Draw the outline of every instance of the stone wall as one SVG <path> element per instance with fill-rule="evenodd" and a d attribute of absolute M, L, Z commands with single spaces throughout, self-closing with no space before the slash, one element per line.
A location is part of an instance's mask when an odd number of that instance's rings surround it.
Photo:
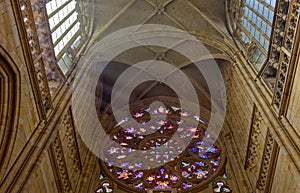
<path fill-rule="evenodd" d="M 1 116 L 1 122 L 11 118 L 15 121 L 10 125 L 1 125 L 1 133 L 6 130 L 8 134 L 8 144 L 3 155 L 3 165 L 1 162 L 0 183 L 0 192 L 93 192 L 96 187 L 97 177 L 99 172 L 97 159 L 89 151 L 81 140 L 73 125 L 69 102 L 71 89 L 66 85 L 60 88 L 61 93 L 52 98 L 53 106 L 48 112 L 43 115 L 40 110 L 44 108 L 39 96 L 40 88 L 36 81 L 37 77 L 31 58 L 26 37 L 26 32 L 24 28 L 20 9 L 15 0 L 0 0 L 0 51 L 1 65 L 7 65 L 13 69 L 15 83 L 12 85 L 16 85 L 11 92 L 16 99 L 16 103 L 13 107 L 1 103 L 1 108 L 7 108 L 16 114 Z M 0 93 L 0 98 L 4 97 L 8 93 Z M 5 82 L 6 86 L 12 83 Z"/>
<path fill-rule="evenodd" d="M 296 69 L 294 73 L 295 73 L 292 87 L 292 91 L 290 95 L 289 107 L 287 111 L 287 118 L 298 136 L 300 136 L 300 126 L 299 128 L 300 122 L 300 118 L 299 120 L 300 114 L 300 61 L 298 58 L 298 64 Z M 299 54 L 299 51 L 298 52 Z"/>
<path fill-rule="evenodd" d="M 53 100 L 53 106 L 45 116 L 40 115 L 41 102 L 37 94 L 39 90 L 38 84 L 34 81 L 35 73 L 26 49 L 26 35 L 23 29 L 20 14 L 16 8 L 16 0 L 0 0 L 0 55 L 7 61 L 7 65 L 13 66 L 16 71 L 17 86 L 16 91 L 18 102 L 13 108 L 18 109 L 18 113 L 14 118 L 18 120 L 9 128 L 3 128 L 12 132 L 5 158 L 5 167 L 1 168 L 0 177 L 0 192 L 93 192 L 97 187 L 97 177 L 100 172 L 97 158 L 90 152 L 80 137 L 73 122 L 70 104 L 71 92 L 70 86 L 66 84 L 61 86 L 60 90 Z M 300 69 L 299 64 L 295 70 L 292 87 L 287 114 L 280 118 L 273 108 L 271 102 L 272 97 L 260 78 L 257 78 L 254 71 L 245 59 L 242 52 L 237 52 L 233 66 L 226 65 L 223 70 L 226 81 L 228 101 L 226 122 L 222 134 L 225 140 L 228 157 L 227 168 L 230 174 L 231 186 L 235 192 L 270 192 L 274 193 L 291 192 L 297 192 L 300 188 L 299 182 L 300 178 L 299 171 L 299 138 L 300 132 L 299 128 L 300 118 L 299 94 L 300 86 Z M 208 187 L 205 191 L 210 192 L 212 187 Z M 69 77 L 71 83 L 73 77 Z"/>
<path fill-rule="evenodd" d="M 268 99 L 269 99 L 268 88 L 262 86 L 260 79 L 257 79 L 252 67 L 241 57 L 238 63 L 225 67 L 224 71 L 226 81 L 228 102 L 227 110 L 226 125 L 225 133 L 229 136 L 228 140 L 233 137 L 233 143 L 229 149 L 228 156 L 233 164 L 233 172 L 239 185 L 240 192 L 286 192 L 295 191 L 298 187 L 294 180 L 299 178 L 299 171 L 297 168 L 298 164 L 296 160 L 298 155 L 297 150 L 293 147 L 293 142 L 286 135 L 284 131 L 289 129 L 287 121 L 283 118 L 279 118 Z M 289 108 L 288 118 L 295 124 L 296 117 L 299 117 L 296 96 L 300 93 L 292 91 L 291 96 L 291 100 L 295 104 Z M 297 83 L 295 83 L 293 88 L 297 87 Z M 292 120 L 289 117 L 294 117 Z M 250 183 L 247 184 L 248 179 Z M 239 170 L 242 166 L 242 170 Z"/>
<path fill-rule="evenodd" d="M 29 74 L 25 60 L 22 46 L 21 44 L 22 40 L 18 31 L 17 26 L 16 19 L 11 1 L 7 0 L 0 0 L 0 55 L 10 62 L 6 64 L 11 66 L 15 65 L 17 74 L 17 78 L 20 82 L 17 83 L 17 88 L 15 88 L 15 94 L 19 95 L 18 98 L 18 105 L 13 107 L 14 108 L 19 110 L 18 117 L 16 117 L 18 123 L 10 128 L 4 128 L 8 130 L 13 130 L 14 134 L 10 139 L 10 143 L 13 144 L 7 151 L 11 152 L 11 156 L 7 156 L 9 160 L 9 163 L 6 167 L 6 174 L 12 166 L 36 127 L 37 127 L 39 121 L 39 116 L 36 107 L 36 103 L 33 92 L 32 87 L 30 83 Z"/>

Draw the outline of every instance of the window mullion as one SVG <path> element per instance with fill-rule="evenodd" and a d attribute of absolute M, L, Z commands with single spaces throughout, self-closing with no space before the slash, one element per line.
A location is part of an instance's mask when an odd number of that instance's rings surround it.
<path fill-rule="evenodd" d="M 262 53 L 266 56 L 267 56 L 267 52 L 264 48 L 256 39 L 251 33 L 249 33 L 247 29 L 242 25 L 240 25 L 241 30 L 246 34 L 247 34 L 247 35 L 251 40 L 251 41 L 255 42 L 256 45 Z"/>
<path fill-rule="evenodd" d="M 61 59 L 63 55 L 66 51 L 73 43 L 77 38 L 79 36 L 79 32 L 78 30 L 70 40 L 64 47 L 57 55 L 57 60 Z"/>
<path fill-rule="evenodd" d="M 245 6 L 248 8 L 259 17 L 265 22 L 266 22 L 267 25 L 272 26 L 272 22 L 271 24 L 269 20 L 268 20 L 262 15 L 258 12 L 252 7 L 248 4 L 246 3 L 245 2 Z"/>
<path fill-rule="evenodd" d="M 69 33 L 69 32 L 76 24 L 77 22 L 78 24 L 78 19 L 76 19 L 66 30 L 65 28 L 65 32 L 61 34 L 61 36 L 55 41 L 54 46 L 55 46 L 64 38 L 67 33 Z"/>
<path fill-rule="evenodd" d="M 270 38 L 270 37 L 265 34 L 265 32 L 264 32 L 251 20 L 247 17 L 244 18 L 247 20 L 253 27 L 254 25 L 254 28 L 260 32 L 269 42 Z"/>
<path fill-rule="evenodd" d="M 274 12 L 274 7 L 273 7 L 267 3 L 262 0 L 256 0 L 259 2 L 264 5 L 264 6 L 268 8 Z"/>
<path fill-rule="evenodd" d="M 55 10 L 53 11 L 49 14 L 48 15 L 49 19 L 50 18 L 52 17 L 65 7 L 70 3 L 71 3 L 72 0 L 69 0 L 67 1 Z"/>
<path fill-rule="evenodd" d="M 52 33 L 62 25 L 75 11 L 76 13 L 76 9 L 73 10 L 69 13 L 57 24 L 51 29 L 51 33 Z"/>

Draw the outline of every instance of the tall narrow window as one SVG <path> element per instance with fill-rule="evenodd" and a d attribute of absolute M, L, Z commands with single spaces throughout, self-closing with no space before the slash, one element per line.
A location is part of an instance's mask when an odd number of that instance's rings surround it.
<path fill-rule="evenodd" d="M 257 70 L 260 70 L 263 64 L 266 60 L 269 47 L 270 38 L 271 36 L 272 26 L 274 15 L 274 11 L 276 3 L 276 0 L 245 0 L 243 6 L 243 14 L 241 18 L 240 28 L 241 32 L 241 36 L 243 43 L 250 45 L 249 47 L 248 54 L 250 61 L 253 63 Z"/>
<path fill-rule="evenodd" d="M 71 65 L 72 58 L 71 54 L 67 52 L 68 48 L 72 48 L 77 45 L 80 40 L 80 33 L 79 35 L 80 23 L 78 17 L 77 4 L 75 0 L 50 0 L 46 5 L 47 12 L 49 21 L 49 25 L 51 30 L 52 41 L 53 41 L 55 55 L 58 61 L 58 64 L 64 74 L 66 74 L 69 69 Z"/>

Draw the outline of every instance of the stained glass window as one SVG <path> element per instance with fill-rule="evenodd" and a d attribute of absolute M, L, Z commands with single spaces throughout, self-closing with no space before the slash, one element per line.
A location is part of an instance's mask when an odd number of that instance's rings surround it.
<path fill-rule="evenodd" d="M 180 192 L 190 188 L 198 188 L 204 182 L 210 178 L 220 167 L 222 160 L 222 152 L 220 146 L 216 144 L 212 145 L 208 145 L 204 139 L 208 138 L 213 139 L 205 130 L 207 123 L 204 119 L 189 112 L 181 111 L 180 108 L 172 106 L 159 106 L 152 109 L 148 108 L 143 108 L 136 111 L 132 112 L 132 117 L 127 117 L 114 125 L 114 130 L 111 134 L 111 138 L 122 146 L 118 147 L 111 146 L 107 149 L 105 154 L 106 160 L 101 163 L 102 167 L 107 169 L 107 175 L 111 175 L 111 178 L 119 181 L 125 186 L 144 192 L 151 189 L 162 190 L 176 189 Z M 136 150 L 149 150 L 150 154 L 145 154 L 146 163 L 142 161 L 138 162 L 134 161 L 124 161 L 126 157 Z M 148 119 L 152 118 L 159 115 L 167 115 L 168 119 L 159 119 L 152 125 L 145 126 Z M 197 121 L 198 125 L 186 126 L 178 117 L 184 117 Z M 186 149 L 182 149 L 180 139 L 184 140 L 188 136 L 193 135 L 192 140 Z M 153 162 L 162 163 L 162 166 L 147 169 L 143 169 L 145 165 Z M 142 124 L 142 127 L 136 127 L 130 126 L 131 121 L 136 121 Z M 176 130 L 180 140 L 171 139 Z M 116 160 L 115 164 L 108 160 Z M 153 131 L 153 133 L 148 135 L 148 131 Z"/>
<path fill-rule="evenodd" d="M 101 173 L 99 177 L 99 186 L 96 190 L 95 192 L 98 193 L 112 193 L 114 189 L 113 190 L 113 186 L 112 184 L 109 180 L 105 178 L 103 174 Z"/>
<path fill-rule="evenodd" d="M 231 193 L 232 191 L 229 186 L 227 186 L 225 182 L 221 180 L 217 180 L 219 181 L 216 181 L 214 186 L 213 188 L 213 192 L 220 193 L 224 192 L 227 193 Z"/>
<path fill-rule="evenodd" d="M 273 21 L 274 17 L 274 11 L 276 3 L 276 0 L 245 0 L 243 7 L 244 11 L 241 20 L 241 25 L 240 25 L 242 41 L 246 44 L 255 46 L 250 47 L 250 51 L 249 58 L 258 70 L 260 69 L 266 60 L 269 47 Z"/>
<path fill-rule="evenodd" d="M 52 41 L 53 41 L 55 55 L 58 61 L 58 64 L 64 74 L 66 74 L 71 65 L 71 55 L 66 52 L 69 47 L 76 47 L 76 46 L 80 40 L 80 36 L 78 32 L 80 28 L 80 23 L 78 19 L 78 12 L 76 6 L 76 0 L 52 0 L 47 2 L 46 6 L 47 12 L 49 19 L 49 24 L 51 32 Z"/>

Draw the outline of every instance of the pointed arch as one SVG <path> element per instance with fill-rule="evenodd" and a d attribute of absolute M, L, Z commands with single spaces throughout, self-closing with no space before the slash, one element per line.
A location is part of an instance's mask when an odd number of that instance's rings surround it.
<path fill-rule="evenodd" d="M 8 53 L 0 45 L 0 182 L 1 182 L 8 168 L 7 169 L 11 157 L 17 131 L 19 116 L 20 91 L 20 74 L 17 66 L 12 59 Z"/>

